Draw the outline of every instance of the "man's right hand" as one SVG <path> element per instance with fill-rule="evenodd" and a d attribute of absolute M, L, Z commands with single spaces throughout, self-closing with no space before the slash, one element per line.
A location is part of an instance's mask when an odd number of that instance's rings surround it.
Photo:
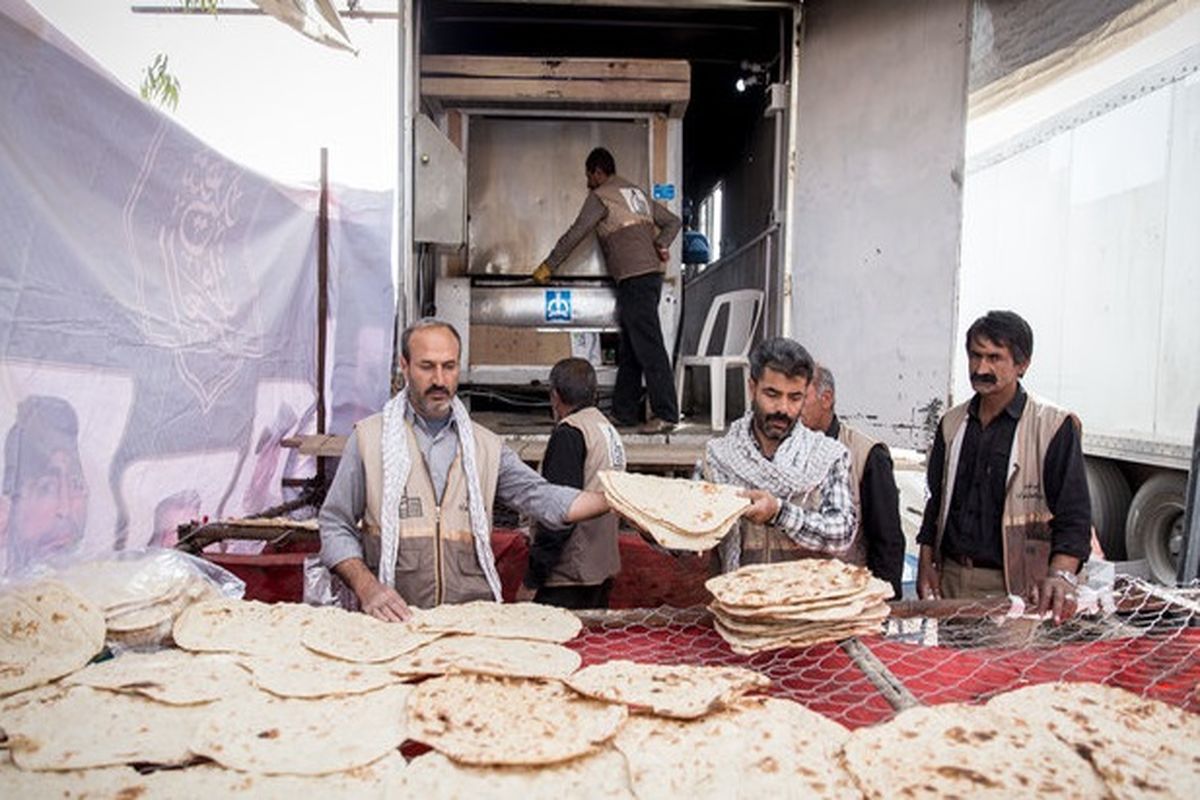
<path fill-rule="evenodd" d="M 917 579 L 917 591 L 919 599 L 942 599 L 940 584 L 940 574 L 934 560 L 932 547 L 928 545 L 921 545 L 919 557 Z"/>
<path fill-rule="evenodd" d="M 532 279 L 536 285 L 545 285 L 549 283 L 553 272 L 547 263 L 543 262 L 532 272 Z"/>
<path fill-rule="evenodd" d="M 412 613 L 404 600 L 392 587 L 385 586 L 376 579 L 373 584 L 365 587 L 359 592 L 359 600 L 363 612 L 386 622 L 405 622 L 412 618 Z"/>

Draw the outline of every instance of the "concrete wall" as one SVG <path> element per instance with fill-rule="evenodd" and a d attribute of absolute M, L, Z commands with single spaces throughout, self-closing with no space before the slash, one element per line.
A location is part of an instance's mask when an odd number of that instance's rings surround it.
<path fill-rule="evenodd" d="M 805 4 L 805 27 L 799 76 L 798 141 L 794 227 L 792 333 L 838 376 L 838 412 L 888 443 L 924 448 L 948 397 L 955 326 L 955 292 L 959 255 L 967 68 L 969 53 L 970 1 L 934 0 L 898 3 L 887 0 L 813 0 Z"/>

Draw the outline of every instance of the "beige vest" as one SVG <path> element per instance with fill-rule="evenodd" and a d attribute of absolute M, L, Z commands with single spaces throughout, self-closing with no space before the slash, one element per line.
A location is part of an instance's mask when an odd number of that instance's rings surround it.
<path fill-rule="evenodd" d="M 795 560 L 803 558 L 830 558 L 828 553 L 807 548 L 795 542 L 777 526 L 755 523 L 743 518 L 740 522 L 740 534 L 742 538 L 740 564 L 744 566 L 752 564 L 771 563 Z M 798 493 L 789 498 L 789 502 L 810 511 L 819 509 L 821 501 L 821 488 L 819 484 L 806 493 Z"/>
<path fill-rule="evenodd" d="M 610 512 L 595 518 L 577 523 L 563 550 L 560 562 L 550 571 L 545 586 L 582 586 L 597 585 L 620 571 L 620 559 L 618 545 L 618 518 Z M 569 425 L 582 433 L 585 443 L 584 490 L 603 491 L 598 475 L 601 470 L 614 469 L 624 471 L 626 463 L 624 447 L 618 433 L 598 409 L 593 406 L 578 410 L 561 420 L 560 425 Z"/>
<path fill-rule="evenodd" d="M 866 462 L 870 452 L 879 442 L 870 436 L 848 426 L 839 418 L 838 441 L 844 445 L 850 453 L 851 463 L 850 490 L 856 511 L 857 529 L 849 551 L 841 557 L 844 561 L 861 566 L 867 566 L 867 550 L 863 527 L 863 520 L 861 504 L 861 484 Z"/>
<path fill-rule="evenodd" d="M 614 279 L 619 281 L 632 277 L 666 270 L 658 258 L 654 243 L 656 228 L 650 202 L 643 190 L 625 179 L 614 175 L 593 191 L 607 209 L 607 215 L 597 224 L 596 233 L 604 255 L 607 269 Z"/>
<path fill-rule="evenodd" d="M 461 466 L 461 454 L 455 456 L 439 506 L 430 476 L 410 424 L 406 419 L 405 430 L 412 466 L 397 512 L 400 517 L 399 544 L 396 562 L 395 588 L 409 605 L 426 608 L 445 603 L 461 603 L 473 600 L 492 600 L 493 596 L 477 556 L 470 522 L 467 484 Z M 382 451 L 383 414 L 376 414 L 359 422 L 355 430 L 366 479 L 366 504 L 362 523 L 364 559 L 368 567 L 377 575 L 381 549 L 383 478 Z M 476 423 L 473 427 L 477 462 L 485 509 L 490 525 L 498 476 L 502 443 L 496 435 Z"/>
<path fill-rule="evenodd" d="M 1001 524 L 1005 582 L 1007 593 L 1025 596 L 1047 576 L 1051 549 L 1051 534 L 1049 523 L 1053 516 L 1046 499 L 1042 473 L 1046 453 L 1052 439 L 1067 418 L 1079 429 L 1080 421 L 1071 413 L 1027 394 L 1026 404 L 1016 428 L 1007 473 L 1006 492 Z M 943 438 L 947 455 L 942 483 L 942 496 L 934 552 L 940 564 L 942 540 L 955 482 L 968 415 L 969 401 L 947 411 L 942 423 Z"/>

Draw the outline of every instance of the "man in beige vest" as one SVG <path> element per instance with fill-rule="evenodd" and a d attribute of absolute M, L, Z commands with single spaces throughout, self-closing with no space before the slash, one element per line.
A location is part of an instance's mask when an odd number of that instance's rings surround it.
<path fill-rule="evenodd" d="M 550 402 L 557 424 L 548 441 L 540 472 L 551 483 L 602 492 L 599 480 L 600 470 L 625 469 L 625 452 L 619 434 L 596 407 L 597 383 L 595 370 L 587 360 L 578 357 L 560 360 L 552 369 L 549 376 Z M 536 602 L 573 609 L 606 608 L 614 577 L 620 569 L 617 516 L 610 512 L 561 531 L 536 526 L 524 586 Z"/>
<path fill-rule="evenodd" d="M 1072 414 L 1026 392 L 1021 383 L 1033 355 L 1033 333 L 1026 321 L 1012 311 L 990 311 L 971 325 L 965 339 L 974 397 L 944 414 L 929 455 L 927 477 L 929 496 L 918 541 L 920 548 L 918 595 L 923 598 L 1019 595 L 1033 602 L 1038 613 L 1051 612 L 1057 622 L 1075 613 L 1077 576 L 1090 551 L 1090 508 L 1078 419 Z"/>
<path fill-rule="evenodd" d="M 849 450 L 851 458 L 851 491 L 858 515 L 858 531 L 849 552 L 842 560 L 868 567 L 875 576 L 891 584 L 896 598 L 900 598 L 905 549 L 905 540 L 899 513 L 899 496 L 889 451 L 886 445 L 847 424 L 836 415 L 836 386 L 833 374 L 826 366 L 817 364 L 813 379 L 809 384 L 801 416 L 805 426 L 840 442 Z"/>
<path fill-rule="evenodd" d="M 810 557 L 845 557 L 856 532 L 856 514 L 851 494 L 849 453 L 841 443 L 797 424 L 813 372 L 813 360 L 805 348 L 791 339 L 779 337 L 760 342 L 750 354 L 751 409 L 731 426 L 725 436 L 707 443 L 703 475 L 709 480 L 742 486 L 753 503 L 718 547 L 722 571 L 731 571 L 745 564 L 768 563 Z"/>
<path fill-rule="evenodd" d="M 405 329 L 401 338 L 401 366 L 407 386 L 378 413 L 359 422 L 349 440 L 319 516 L 322 562 L 353 590 L 363 611 L 386 621 L 402 621 L 410 617 L 410 606 L 422 607 L 484 599 L 501 601 L 500 585 L 490 541 L 493 502 L 497 499 L 556 529 L 606 513 L 609 507 L 601 493 L 551 485 L 519 459 L 495 434 L 472 422 L 457 395 L 461 346 L 457 331 L 446 322 L 426 318 Z"/>
<path fill-rule="evenodd" d="M 644 190 L 617 174 L 614 158 L 608 150 L 596 147 L 586 158 L 585 169 L 589 193 L 576 219 L 532 276 L 537 283 L 547 283 L 554 271 L 593 230 L 596 234 L 610 274 L 616 282 L 618 324 L 620 329 L 619 362 L 613 401 L 613 418 L 621 425 L 636 425 L 642 394 L 643 375 L 653 415 L 641 428 L 644 433 L 666 432 L 675 426 L 679 417 L 669 356 L 666 351 L 659 320 L 658 309 L 669 246 L 681 230 L 681 220 L 661 204 L 647 198 Z"/>

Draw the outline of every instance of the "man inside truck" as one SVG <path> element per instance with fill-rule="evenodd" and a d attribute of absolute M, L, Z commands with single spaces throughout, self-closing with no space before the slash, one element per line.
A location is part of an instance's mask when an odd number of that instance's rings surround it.
<path fill-rule="evenodd" d="M 584 489 L 601 490 L 599 474 L 602 470 L 624 470 L 626 462 L 625 449 L 617 431 L 597 408 L 597 378 L 592 364 L 583 358 L 565 358 L 556 363 L 549 374 L 550 401 L 556 425 L 548 441 L 540 469 L 543 476 L 552 483 Z M 517 597 L 531 597 L 536 602 L 571 609 L 607 608 L 614 577 L 620 570 L 617 516 L 610 512 L 561 531 L 535 526 L 523 591 Z"/>
<path fill-rule="evenodd" d="M 1016 595 L 1033 601 L 1039 614 L 1050 612 L 1057 623 L 1075 613 L 1077 575 L 1090 550 L 1090 508 L 1078 417 L 1028 393 L 1020 384 L 1033 356 L 1033 333 L 1028 323 L 1013 311 L 990 311 L 971 325 L 966 334 L 969 374 L 975 394 L 970 400 L 948 411 L 940 421 L 927 466 L 928 499 L 918 540 L 920 547 L 917 588 L 920 598 L 965 598 Z"/>
<path fill-rule="evenodd" d="M 669 247 L 681 229 L 681 220 L 664 206 L 648 198 L 643 190 L 616 173 L 615 159 L 606 148 L 594 148 L 586 158 L 585 169 L 589 193 L 574 223 L 560 238 L 548 256 L 533 273 L 535 283 L 548 283 L 554 271 L 586 236 L 595 230 L 610 275 L 616 283 L 617 311 L 620 334 L 618 370 L 614 390 L 612 416 L 619 426 L 637 425 L 644 376 L 653 416 L 640 428 L 643 433 L 669 432 L 677 423 L 679 417 L 670 360 L 663 341 L 658 309 Z"/>
<path fill-rule="evenodd" d="M 490 542 L 493 502 L 497 498 L 547 527 L 560 529 L 609 511 L 604 494 L 551 484 L 529 467 L 493 433 L 472 422 L 463 403 L 456 397 L 460 368 L 461 340 L 456 330 L 444 321 L 426 317 L 405 329 L 401 337 L 401 366 L 406 386 L 378 413 L 359 422 L 350 436 L 319 516 L 322 562 L 353 590 L 363 611 L 385 621 L 404 621 L 411 616 L 410 608 L 483 599 L 501 600 L 501 587 Z"/>
<path fill-rule="evenodd" d="M 849 482 L 850 454 L 837 440 L 798 424 L 815 364 L 806 349 L 794 340 L 778 337 L 761 341 L 750 353 L 751 409 L 732 425 L 725 436 L 708 442 L 703 470 L 705 479 L 742 486 L 753 503 L 718 547 L 722 571 L 727 572 L 748 564 L 777 562 L 809 557 L 844 557 L 856 533 L 856 515 Z"/>

